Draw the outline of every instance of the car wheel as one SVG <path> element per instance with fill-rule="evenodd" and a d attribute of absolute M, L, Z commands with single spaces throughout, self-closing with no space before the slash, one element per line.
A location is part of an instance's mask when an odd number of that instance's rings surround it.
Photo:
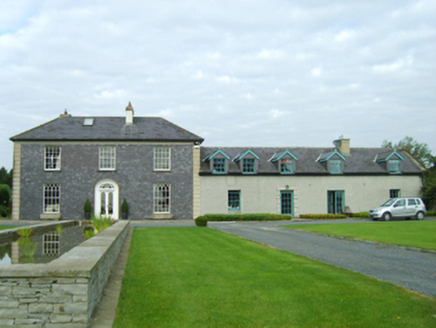
<path fill-rule="evenodd" d="M 416 219 L 419 220 L 423 220 L 425 215 L 424 214 L 423 212 L 418 212 L 416 215 Z"/>
<path fill-rule="evenodd" d="M 378 221 L 378 219 L 376 218 L 371 219 L 374 221 Z"/>
<path fill-rule="evenodd" d="M 389 213 L 385 213 L 383 214 L 383 218 L 385 221 L 389 221 L 391 218 L 391 214 Z"/>

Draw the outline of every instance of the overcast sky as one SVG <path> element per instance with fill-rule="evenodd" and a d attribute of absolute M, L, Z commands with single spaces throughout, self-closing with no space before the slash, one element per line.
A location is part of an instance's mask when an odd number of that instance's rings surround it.
<path fill-rule="evenodd" d="M 436 156 L 436 1 L 376 0 L 355 1 L 227 0 L 122 1 L 0 0 L 0 167 L 12 168 L 12 143 L 10 137 L 58 117 L 65 109 L 74 116 L 123 116 L 130 100 L 137 116 L 161 116 L 204 138 L 204 146 L 253 146 L 328 147 L 341 135 L 351 139 L 351 147 L 379 147 L 385 139 L 396 142 L 408 135 L 430 146 Z"/>

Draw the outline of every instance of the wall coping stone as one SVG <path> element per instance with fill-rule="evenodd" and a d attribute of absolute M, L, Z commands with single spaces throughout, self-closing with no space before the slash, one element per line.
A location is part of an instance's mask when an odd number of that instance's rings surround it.
<path fill-rule="evenodd" d="M 42 264 L 15 264 L 7 266 L 2 266 L 0 273 L 0 278 L 9 277 L 7 278 L 16 277 L 82 277 L 89 278 L 94 268 L 110 246 L 114 240 L 114 237 L 118 236 L 128 226 L 130 221 L 124 220 L 117 222 L 112 226 L 93 237 L 85 241 L 64 254 L 59 258 L 48 263 Z M 75 221 L 66 221 L 70 223 Z M 53 224 L 58 225 L 59 223 Z"/>

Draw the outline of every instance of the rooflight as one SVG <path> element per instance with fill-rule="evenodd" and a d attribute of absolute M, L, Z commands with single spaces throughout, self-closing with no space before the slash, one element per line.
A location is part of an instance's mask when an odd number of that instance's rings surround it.
<path fill-rule="evenodd" d="M 85 118 L 83 124 L 85 126 L 93 126 L 94 122 L 94 118 Z"/>

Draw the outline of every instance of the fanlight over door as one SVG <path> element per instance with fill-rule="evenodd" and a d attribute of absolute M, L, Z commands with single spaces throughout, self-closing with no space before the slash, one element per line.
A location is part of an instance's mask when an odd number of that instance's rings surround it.
<path fill-rule="evenodd" d="M 95 188 L 95 213 L 96 217 L 107 217 L 112 218 L 117 220 L 119 211 L 119 190 L 118 186 L 114 181 L 110 180 L 105 180 L 98 182 Z"/>

